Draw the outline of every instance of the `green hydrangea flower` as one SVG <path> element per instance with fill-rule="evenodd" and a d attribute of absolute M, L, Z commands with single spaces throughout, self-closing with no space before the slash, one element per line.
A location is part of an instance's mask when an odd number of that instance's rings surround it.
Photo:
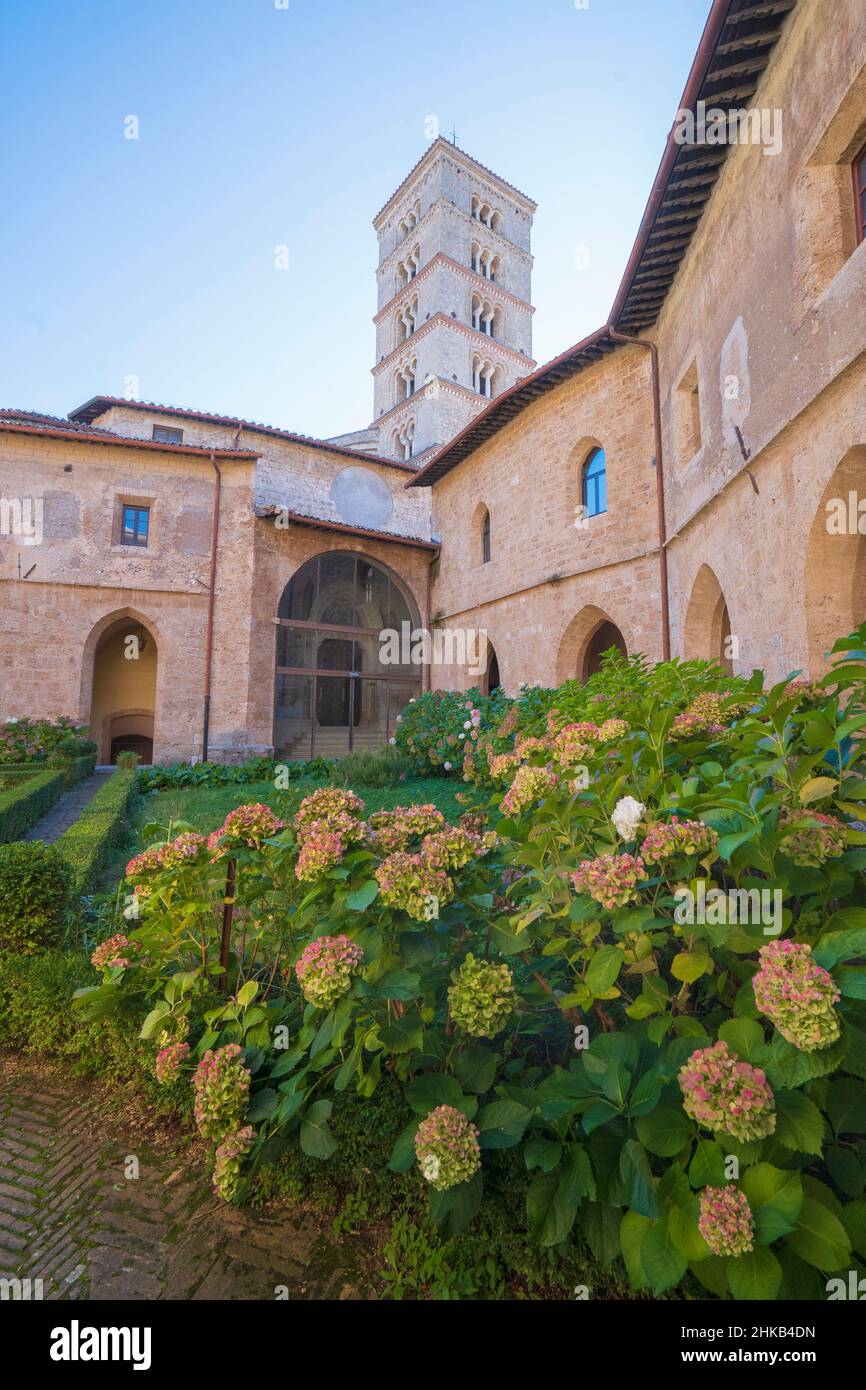
<path fill-rule="evenodd" d="M 503 1030 L 513 1010 L 516 996 L 511 972 L 507 964 L 497 965 L 477 959 L 470 953 L 451 976 L 452 984 L 448 991 L 448 1000 L 451 1017 L 458 1028 L 472 1036 L 492 1038 Z"/>

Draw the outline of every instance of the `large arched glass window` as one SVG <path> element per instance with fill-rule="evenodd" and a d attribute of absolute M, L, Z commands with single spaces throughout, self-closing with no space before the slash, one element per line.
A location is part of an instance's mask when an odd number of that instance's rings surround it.
<path fill-rule="evenodd" d="M 338 757 L 355 748 L 379 748 L 393 734 L 397 716 L 409 701 L 421 692 L 421 666 L 412 660 L 413 634 L 420 625 L 417 608 L 411 596 L 387 567 L 347 550 L 318 555 L 300 568 L 283 591 L 278 610 L 274 746 L 278 758 Z"/>
<path fill-rule="evenodd" d="M 582 486 L 582 499 L 588 518 L 607 511 L 606 488 L 606 458 L 604 448 L 595 448 L 584 463 Z"/>

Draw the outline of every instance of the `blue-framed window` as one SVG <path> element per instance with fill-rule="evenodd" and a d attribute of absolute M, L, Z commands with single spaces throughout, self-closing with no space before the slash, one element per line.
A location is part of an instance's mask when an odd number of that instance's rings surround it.
<path fill-rule="evenodd" d="M 606 488 L 606 458 L 604 448 L 595 448 L 584 463 L 583 478 L 583 502 L 588 518 L 607 511 Z"/>
<path fill-rule="evenodd" d="M 131 545 L 144 547 L 148 546 L 150 508 L 124 504 L 122 510 L 121 543 L 125 545 Z"/>

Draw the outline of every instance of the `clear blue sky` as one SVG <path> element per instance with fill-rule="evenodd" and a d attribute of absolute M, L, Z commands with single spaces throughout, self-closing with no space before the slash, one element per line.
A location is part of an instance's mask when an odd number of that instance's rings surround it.
<path fill-rule="evenodd" d="M 270 0 L 5 1 L 0 26 L 4 212 L 0 222 L 3 304 L 0 326 L 0 404 L 63 414 L 94 394 L 123 394 L 126 377 L 138 377 L 141 398 L 236 414 L 322 437 L 368 424 L 372 413 L 376 241 L 370 220 L 425 149 L 424 122 L 430 114 L 469 152 L 538 201 L 534 238 L 535 357 L 544 362 L 604 322 L 626 261 L 709 7 L 709 0 L 593 0 L 582 10 L 571 0 L 501 0 L 476 6 L 463 0 L 289 0 L 286 11 Z M 124 120 L 132 114 L 140 121 L 140 139 L 124 139 Z M 289 270 L 274 268 L 274 246 L 289 246 Z M 577 246 L 589 247 L 589 269 L 576 266 Z"/>

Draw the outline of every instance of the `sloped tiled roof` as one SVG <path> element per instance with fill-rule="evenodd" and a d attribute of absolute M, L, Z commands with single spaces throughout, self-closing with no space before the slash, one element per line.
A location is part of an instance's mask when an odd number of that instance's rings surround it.
<path fill-rule="evenodd" d="M 213 448 L 131 437 L 87 423 L 15 408 L 0 408 L 0 432 L 33 434 L 62 439 L 83 439 L 93 443 L 159 451 L 206 458 L 211 456 L 242 461 L 250 461 L 259 458 L 257 451 L 227 447 Z"/>
<path fill-rule="evenodd" d="M 255 508 L 255 515 L 261 519 L 268 519 L 278 516 L 283 516 L 291 523 L 362 537 L 417 547 L 429 550 L 436 550 L 440 547 L 438 542 L 393 532 L 355 526 L 310 513 L 303 513 L 272 505 L 268 505 Z"/>
<path fill-rule="evenodd" d="M 415 467 L 412 463 L 365 453 L 357 450 L 247 419 L 187 408 L 102 395 L 97 395 L 70 412 L 69 420 L 80 421 L 93 420 L 112 407 L 121 407 L 189 419 L 262 434 L 359 460 L 400 469 L 407 472 L 415 472 Z"/>

